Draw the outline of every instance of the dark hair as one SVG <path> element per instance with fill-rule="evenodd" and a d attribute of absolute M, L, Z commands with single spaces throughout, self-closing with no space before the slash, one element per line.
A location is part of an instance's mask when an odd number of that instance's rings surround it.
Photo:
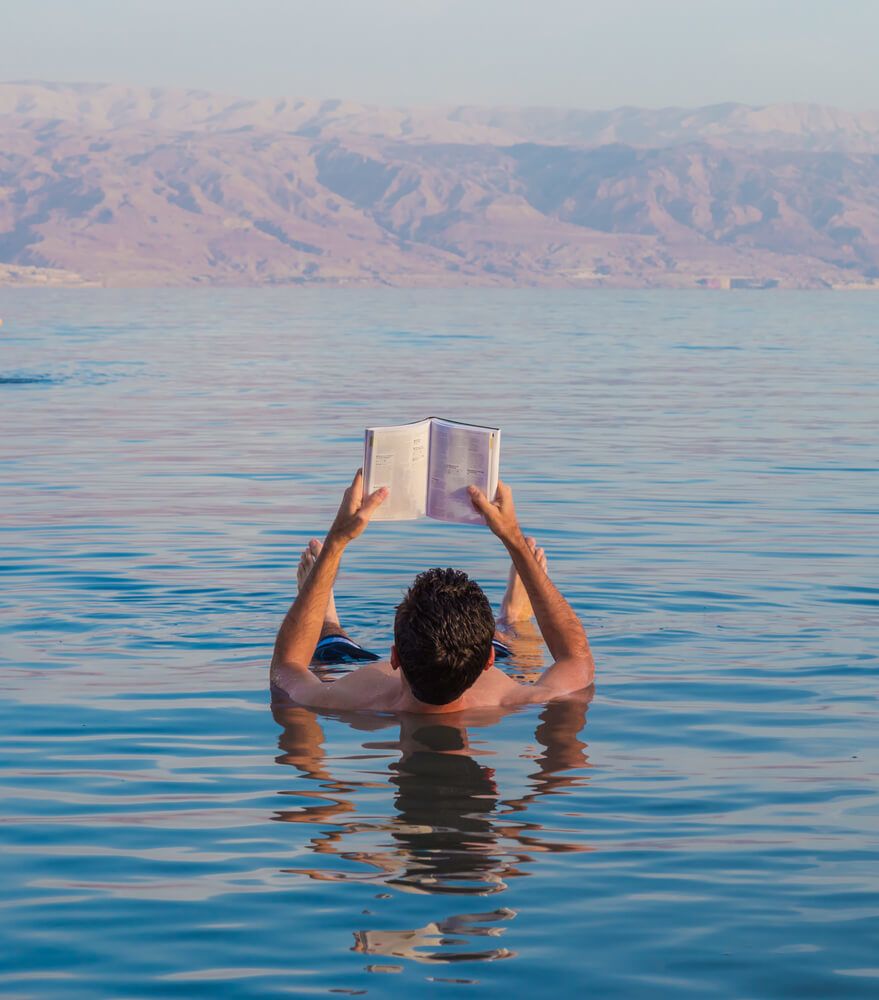
<path fill-rule="evenodd" d="M 397 609 L 394 628 L 395 644 L 401 667 L 414 696 L 421 702 L 434 705 L 448 704 L 457 698 L 475 682 L 487 663 L 495 630 L 495 623 L 490 604 L 482 589 L 460 570 L 433 568 L 419 574 Z"/>

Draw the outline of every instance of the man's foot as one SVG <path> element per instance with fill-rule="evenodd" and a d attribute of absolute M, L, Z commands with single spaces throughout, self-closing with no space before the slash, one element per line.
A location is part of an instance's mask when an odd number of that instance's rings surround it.
<path fill-rule="evenodd" d="M 302 552 L 297 570 L 297 586 L 301 589 L 323 547 L 321 542 L 314 537 Z M 331 625 L 340 628 L 335 604 L 333 591 L 331 590 L 324 618 L 324 627 Z"/>
<path fill-rule="evenodd" d="M 507 588 L 502 601 L 499 616 L 499 621 L 507 623 L 528 620 L 533 616 L 533 609 L 524 586 L 515 567 L 511 566 L 509 574 Z M 525 539 L 529 549 L 543 570 L 547 572 L 547 562 L 544 550 L 537 546 L 534 538 L 529 537 Z"/>

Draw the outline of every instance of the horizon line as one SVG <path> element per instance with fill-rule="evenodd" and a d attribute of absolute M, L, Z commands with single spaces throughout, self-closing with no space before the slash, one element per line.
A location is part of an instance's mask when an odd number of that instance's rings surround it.
<path fill-rule="evenodd" d="M 590 107 L 579 105 L 530 104 L 439 101 L 416 102 L 411 104 L 367 101 L 344 97 L 322 97 L 287 94 L 266 94 L 256 97 L 202 87 L 136 84 L 114 81 L 31 79 L 0 79 L 0 86 L 31 86 L 81 88 L 124 88 L 136 91 L 192 94 L 231 98 L 256 103 L 264 101 L 296 100 L 321 104 L 353 105 L 363 108 L 397 110 L 420 109 L 476 109 L 538 111 L 597 114 L 632 110 L 653 112 L 686 111 L 726 108 L 741 108 L 758 111 L 774 108 L 817 108 L 841 112 L 858 117 L 879 114 L 879 106 L 857 111 L 840 105 L 811 101 L 773 101 L 757 104 L 736 100 L 714 101 L 703 104 L 688 104 L 644 105 L 630 103 L 601 107 Z"/>

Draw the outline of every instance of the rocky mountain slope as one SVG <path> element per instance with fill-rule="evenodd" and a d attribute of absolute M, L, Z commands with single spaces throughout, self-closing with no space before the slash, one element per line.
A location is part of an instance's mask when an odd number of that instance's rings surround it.
<path fill-rule="evenodd" d="M 879 285 L 879 113 L 858 115 L 810 105 L 757 108 L 729 105 L 697 109 L 580 111 L 457 108 L 385 109 L 339 101 L 238 100 L 195 91 L 33 83 L 0 85 L 0 284 L 40 281 L 136 285 L 323 283 L 418 285 L 721 286 L 752 283 L 799 287 Z"/>

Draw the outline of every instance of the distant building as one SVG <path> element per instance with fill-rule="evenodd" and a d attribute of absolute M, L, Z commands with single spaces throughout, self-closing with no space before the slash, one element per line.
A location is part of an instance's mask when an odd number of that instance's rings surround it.
<path fill-rule="evenodd" d="M 779 284 L 779 280 L 774 278 L 729 278 L 729 287 L 732 289 L 766 289 L 777 288 Z"/>
<path fill-rule="evenodd" d="M 696 283 L 701 287 L 715 289 L 769 289 L 779 287 L 780 283 L 779 279 L 773 278 L 743 277 L 717 276 L 698 278 Z"/>

